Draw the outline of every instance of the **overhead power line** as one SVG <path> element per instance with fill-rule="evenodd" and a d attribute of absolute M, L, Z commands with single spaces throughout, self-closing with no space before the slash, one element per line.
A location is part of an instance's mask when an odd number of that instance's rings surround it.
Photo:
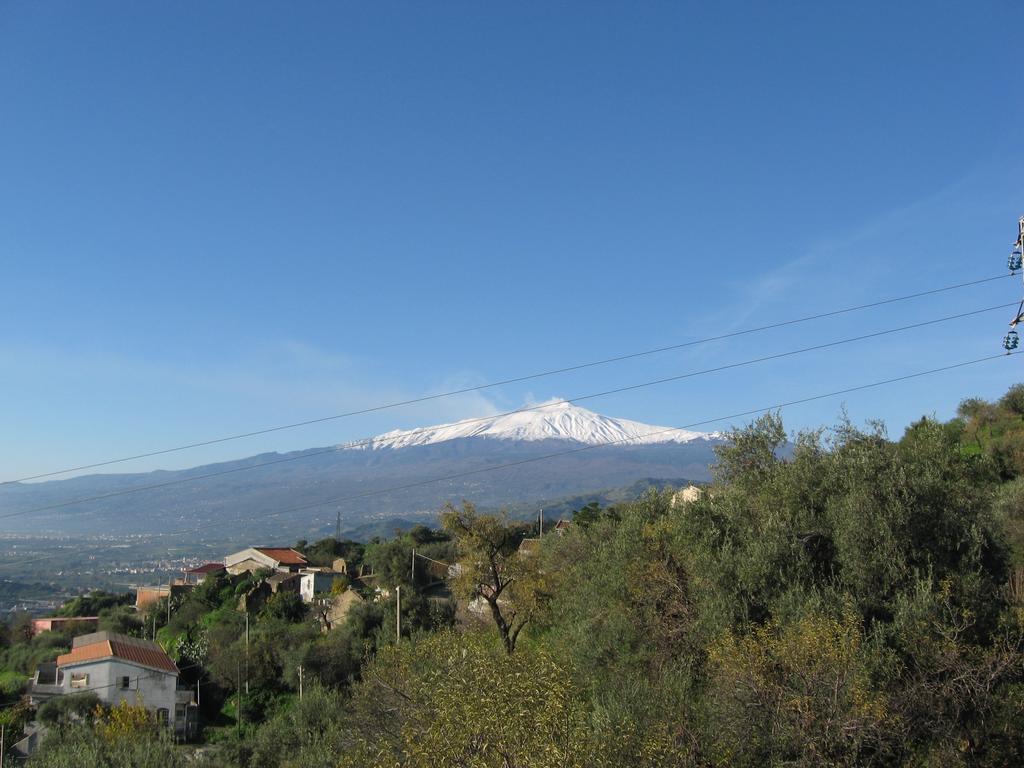
<path fill-rule="evenodd" d="M 378 405 L 327 416 L 234 434 L 77 466 L 4 481 L 0 481 L 0 486 L 36 480 L 118 464 L 278 432 L 416 404 L 428 402 L 497 387 L 654 355 L 707 343 L 804 323 L 983 284 L 1013 276 L 1012 272 L 876 301 L 693 340 L 629 353 L 583 363 L 512 377 L 483 384 Z"/>
<path fill-rule="evenodd" d="M 1016 304 L 1002 304 L 838 340 L 685 373 L 531 406 L 527 406 L 495 415 L 461 420 L 461 424 L 479 423 L 506 416 L 539 410 L 565 404 L 577 403 L 624 392 L 645 388 L 803 354 L 960 319 L 1006 308 Z M 372 437 L 321 450 L 304 452 L 271 460 L 146 485 L 0 514 L 0 519 L 31 514 L 184 484 L 274 465 L 312 458 L 372 444 L 377 438 Z M 415 435 L 433 431 L 434 426 L 411 430 L 406 434 Z"/>
<path fill-rule="evenodd" d="M 147 540 L 197 533 L 213 528 L 266 519 L 308 510 L 330 504 L 338 504 L 401 491 L 447 481 L 582 453 L 629 442 L 637 438 L 625 438 L 551 453 L 540 456 L 460 472 L 352 495 L 336 497 L 260 515 L 236 517 L 229 520 L 219 520 L 190 528 L 148 535 Z M 648 435 L 685 431 L 719 422 L 777 411 L 794 406 L 877 388 L 1021 354 L 1021 352 L 1010 352 L 978 358 L 863 384 L 692 422 L 679 426 L 666 428 Z M 0 569 L 11 567 L 21 567 L 26 560 L 18 560 L 0 564 Z M 63 552 L 31 559 L 34 562 L 67 555 Z"/>
<path fill-rule="evenodd" d="M 152 535 L 152 538 L 193 533 L 221 526 L 253 521 L 303 511 L 330 504 L 338 504 L 401 491 L 432 484 L 501 470 L 631 442 L 638 438 L 630 437 L 550 453 L 538 456 L 446 475 L 386 488 L 299 505 L 267 514 L 235 518 L 225 521 L 217 521 L 192 528 Z M 645 437 L 682 431 L 719 422 L 776 411 L 790 407 L 919 378 L 1007 357 L 1020 352 L 1010 352 L 983 357 L 824 393 L 800 398 L 693 422 L 648 433 Z"/>

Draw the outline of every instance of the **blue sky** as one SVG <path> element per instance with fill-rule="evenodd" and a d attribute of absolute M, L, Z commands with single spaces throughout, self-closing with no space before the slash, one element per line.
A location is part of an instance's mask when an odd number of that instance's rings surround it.
<path fill-rule="evenodd" d="M 1012 35 L 1024 19 L 1018 2 L 713 3 L 111 3 L 9 2 L 0 7 L 0 445 L 0 479 L 406 398 L 990 275 L 1001 272 L 1024 205 L 1019 52 Z M 886 309 L 433 403 L 124 466 L 127 470 L 185 466 L 264 451 L 300 448 L 517 407 L 527 401 L 571 396 L 1019 299 L 1020 285 L 1009 280 Z M 1010 310 L 927 330 L 589 402 L 587 407 L 617 416 L 671 426 L 998 352 Z M 846 398 L 853 419 L 884 418 L 894 433 L 923 413 L 947 417 L 965 395 L 995 396 L 1020 378 L 1016 358 Z M 843 399 L 796 408 L 784 415 L 793 429 L 835 421 Z"/>

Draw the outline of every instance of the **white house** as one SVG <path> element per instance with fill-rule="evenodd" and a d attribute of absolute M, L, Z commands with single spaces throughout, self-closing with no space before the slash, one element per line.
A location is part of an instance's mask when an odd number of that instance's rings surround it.
<path fill-rule="evenodd" d="M 232 575 L 268 569 L 282 571 L 296 572 L 303 568 L 308 567 L 309 563 L 302 554 L 291 548 L 249 547 L 239 552 L 229 555 L 225 558 L 224 565 L 228 573 Z"/>
<path fill-rule="evenodd" d="M 696 501 L 704 495 L 705 489 L 699 486 L 696 486 L 691 483 L 685 488 L 680 490 L 673 494 L 671 501 L 671 507 L 678 507 Z"/>
<path fill-rule="evenodd" d="M 304 603 L 311 603 L 316 595 L 330 592 L 336 580 L 342 578 L 344 574 L 325 569 L 310 568 L 300 571 L 300 594 Z"/>
<path fill-rule="evenodd" d="M 197 713 L 191 689 L 178 689 L 179 669 L 159 645 L 154 642 L 105 631 L 74 637 L 71 651 L 58 657 L 56 662 L 40 666 L 29 689 L 30 697 L 35 704 L 58 695 L 94 692 L 104 704 L 115 706 L 122 701 L 145 708 L 153 712 L 159 721 L 173 727 L 177 733 L 190 737 L 195 729 Z"/>

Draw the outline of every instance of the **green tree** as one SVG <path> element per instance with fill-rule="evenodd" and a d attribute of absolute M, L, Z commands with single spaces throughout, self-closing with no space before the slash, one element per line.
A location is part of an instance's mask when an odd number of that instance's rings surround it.
<path fill-rule="evenodd" d="M 481 635 L 441 632 L 383 649 L 370 666 L 364 682 L 356 688 L 351 706 L 351 723 L 360 735 L 356 747 L 341 755 L 340 766 L 472 766 L 476 768 L 568 768 L 601 763 L 589 761 L 582 711 L 569 676 L 546 652 L 532 651 L 511 655 Z"/>
<path fill-rule="evenodd" d="M 342 695 L 313 682 L 306 687 L 303 698 L 293 700 L 258 729 L 252 741 L 252 753 L 250 765 L 272 768 L 291 766 L 306 768 L 335 768 L 341 756 L 346 754 L 354 745 L 354 735 L 348 727 L 343 714 L 349 704 Z"/>
<path fill-rule="evenodd" d="M 442 525 L 455 537 L 458 550 L 458 575 L 455 580 L 457 594 L 467 600 L 482 599 L 486 604 L 506 651 L 511 654 L 515 649 L 519 634 L 532 617 L 542 596 L 543 576 L 534 557 L 517 551 L 529 528 L 524 524 L 509 522 L 507 518 L 478 514 L 472 504 L 465 502 L 460 510 L 450 505 L 441 514 Z"/>
<path fill-rule="evenodd" d="M 282 591 L 271 596 L 266 602 L 261 613 L 266 616 L 288 622 L 295 623 L 305 620 L 307 616 L 307 609 L 301 598 L 296 592 Z"/>
<path fill-rule="evenodd" d="M 93 768 L 182 768 L 195 764 L 188 761 L 184 752 L 176 748 L 167 729 L 135 732 L 130 738 L 110 740 L 104 738 L 90 725 L 79 725 L 62 730 L 51 732 L 43 742 L 40 751 L 26 762 L 32 768 L 79 768 L 84 765 Z"/>
<path fill-rule="evenodd" d="M 858 616 L 850 609 L 839 618 L 810 614 L 783 627 L 771 621 L 743 635 L 726 634 L 710 647 L 711 678 L 708 690 L 710 707 L 714 717 L 714 756 L 717 763 L 740 766 L 784 765 L 805 766 L 852 766 L 892 762 L 887 750 L 898 725 L 888 698 L 875 684 L 875 668 L 887 657 L 864 639 Z"/>
<path fill-rule="evenodd" d="M 100 590 L 96 590 L 87 595 L 74 598 L 63 605 L 54 615 L 64 617 L 97 616 L 103 611 L 115 608 L 119 606 L 126 606 L 134 603 L 134 596 L 130 593 L 111 593 Z"/>

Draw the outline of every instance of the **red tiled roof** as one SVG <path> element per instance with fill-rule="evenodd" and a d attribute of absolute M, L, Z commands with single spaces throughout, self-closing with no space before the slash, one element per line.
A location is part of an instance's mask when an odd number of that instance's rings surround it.
<path fill-rule="evenodd" d="M 69 653 L 58 656 L 56 662 L 59 667 L 110 658 L 115 658 L 142 666 L 163 671 L 177 675 L 179 671 L 176 665 L 159 646 L 151 642 L 113 636 L 107 639 L 75 647 Z"/>
<path fill-rule="evenodd" d="M 220 563 L 208 563 L 186 570 L 185 573 L 194 574 L 204 574 L 224 570 L 225 568 L 224 564 Z"/>
<path fill-rule="evenodd" d="M 309 563 L 302 554 L 291 548 L 277 548 L 255 547 L 254 549 L 284 565 L 306 565 Z"/>

